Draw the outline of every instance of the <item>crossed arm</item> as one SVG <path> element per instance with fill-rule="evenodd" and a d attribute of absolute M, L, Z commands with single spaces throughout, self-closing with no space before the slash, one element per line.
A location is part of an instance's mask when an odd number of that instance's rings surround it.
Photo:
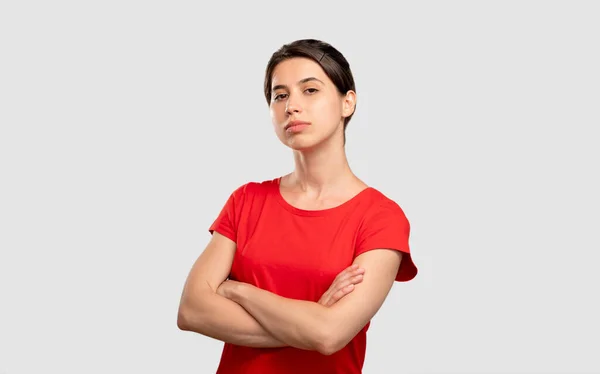
<path fill-rule="evenodd" d="M 205 335 L 236 344 L 259 347 L 291 346 L 302 349 L 315 350 L 326 355 L 333 354 L 342 348 L 359 332 L 381 307 L 393 284 L 401 261 L 402 253 L 394 250 L 372 250 L 360 255 L 355 259 L 355 263 L 365 270 L 364 279 L 353 291 L 329 307 L 313 302 L 288 299 L 245 283 L 225 280 L 231 268 L 221 269 L 220 275 L 214 266 L 215 257 L 220 256 L 217 247 L 231 246 L 230 240 L 215 233 L 211 242 L 195 264 L 184 289 L 178 321 L 180 328 L 199 332 Z M 234 243 L 233 252 L 229 254 L 232 262 L 235 249 Z M 197 284 L 205 280 L 205 288 Z"/>
<path fill-rule="evenodd" d="M 178 313 L 177 324 L 180 329 L 186 331 L 192 331 L 225 342 L 244 346 L 260 348 L 280 347 L 287 346 L 287 344 L 275 338 L 267 331 L 246 311 L 238 304 L 217 294 L 217 289 L 227 278 L 230 272 L 236 248 L 235 242 L 215 232 L 210 242 L 194 264 L 185 283 L 180 302 Z"/>

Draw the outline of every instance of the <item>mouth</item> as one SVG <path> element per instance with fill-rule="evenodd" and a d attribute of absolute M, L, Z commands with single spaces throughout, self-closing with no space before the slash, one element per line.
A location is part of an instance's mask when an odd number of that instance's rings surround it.
<path fill-rule="evenodd" d="M 304 126 L 310 125 L 310 122 L 300 121 L 291 121 L 284 127 L 284 131 L 285 129 L 286 131 L 292 128 L 299 126 L 306 127 Z"/>

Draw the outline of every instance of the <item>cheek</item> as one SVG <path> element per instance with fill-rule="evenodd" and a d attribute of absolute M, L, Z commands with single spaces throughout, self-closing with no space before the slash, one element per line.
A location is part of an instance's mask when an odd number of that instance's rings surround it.
<path fill-rule="evenodd" d="M 317 112 L 322 119 L 328 123 L 335 125 L 340 121 L 342 114 L 342 107 L 339 100 L 333 99 L 327 100 L 322 100 L 316 108 Z"/>
<path fill-rule="evenodd" d="M 272 107 L 270 110 L 271 123 L 276 134 L 281 140 L 284 135 L 284 132 L 282 126 L 283 123 L 285 122 L 286 118 L 285 112 L 276 107 Z"/>
<path fill-rule="evenodd" d="M 285 111 L 285 109 L 279 105 L 272 105 L 270 108 L 270 116 L 274 125 L 280 123 L 284 121 L 286 116 Z"/>

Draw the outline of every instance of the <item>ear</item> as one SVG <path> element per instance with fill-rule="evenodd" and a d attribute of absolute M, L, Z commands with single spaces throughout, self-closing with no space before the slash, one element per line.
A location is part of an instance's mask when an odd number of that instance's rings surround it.
<path fill-rule="evenodd" d="M 345 118 L 353 114 L 356 106 L 356 94 L 354 91 L 350 90 L 344 95 L 343 100 L 342 116 Z"/>

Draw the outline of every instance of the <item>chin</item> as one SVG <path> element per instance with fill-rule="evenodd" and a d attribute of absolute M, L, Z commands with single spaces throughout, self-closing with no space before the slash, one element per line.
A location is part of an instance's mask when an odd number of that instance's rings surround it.
<path fill-rule="evenodd" d="M 310 133 L 297 134 L 292 136 L 288 136 L 288 135 L 284 133 L 282 134 L 278 134 L 279 139 L 284 145 L 293 150 L 298 151 L 306 151 L 313 150 L 321 146 L 334 140 L 335 134 L 330 134 L 328 137 L 326 134 Z"/>
<path fill-rule="evenodd" d="M 284 143 L 285 145 L 293 150 L 300 151 L 305 151 L 313 149 L 317 147 L 320 143 L 319 141 L 315 141 L 314 139 L 302 139 L 299 137 L 295 137 L 290 139 L 289 139 Z"/>

